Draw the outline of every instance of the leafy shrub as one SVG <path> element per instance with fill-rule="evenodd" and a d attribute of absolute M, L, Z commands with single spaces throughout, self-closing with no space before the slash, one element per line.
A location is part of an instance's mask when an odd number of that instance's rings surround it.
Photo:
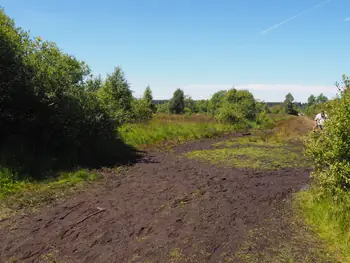
<path fill-rule="evenodd" d="M 221 105 L 216 111 L 215 117 L 218 121 L 223 122 L 234 124 L 241 122 L 243 123 L 249 120 L 254 120 L 256 116 L 256 103 L 254 98 L 252 94 L 245 90 L 240 90 L 232 89 L 224 93 L 221 99 Z"/>
<path fill-rule="evenodd" d="M 114 106 L 108 102 L 118 98 L 114 103 L 125 112 L 129 111 L 131 107 L 129 100 L 131 95 L 128 90 L 122 75 L 118 70 L 107 79 L 104 87 L 100 88 L 99 80 L 87 81 L 90 71 L 87 65 L 70 55 L 63 53 L 54 43 L 45 41 L 40 38 L 31 39 L 27 33 L 15 27 L 14 21 L 7 17 L 3 10 L 0 11 L 0 73 L 0 165 L 11 169 L 17 174 L 28 174 L 38 178 L 53 170 L 72 167 L 77 165 L 90 166 L 99 166 L 114 163 L 120 158 L 124 158 L 122 151 L 132 152 L 131 147 L 126 147 L 116 134 L 116 126 L 125 118 L 111 111 Z M 106 97 L 103 104 L 94 91 L 105 93 Z"/>
<path fill-rule="evenodd" d="M 234 124 L 242 122 L 245 120 L 244 115 L 240 106 L 236 104 L 233 104 L 225 103 L 218 111 L 215 116 L 216 120 L 220 121 L 218 122 Z"/>
<path fill-rule="evenodd" d="M 169 104 L 167 103 L 164 103 L 156 105 L 156 109 L 157 113 L 169 113 Z"/>
<path fill-rule="evenodd" d="M 349 128 L 350 122 L 350 93 L 345 90 L 340 93 L 340 98 L 332 103 L 333 108 L 331 110 L 328 115 L 331 118 L 326 122 L 324 131 L 319 133 L 311 133 L 306 143 L 307 149 L 307 153 L 312 159 L 315 164 L 317 169 L 312 175 L 317 178 L 317 182 L 325 189 L 330 191 L 334 194 L 350 190 L 350 132 Z"/>
<path fill-rule="evenodd" d="M 259 113 L 256 119 L 256 123 L 261 126 L 265 128 L 271 128 L 275 125 L 274 124 L 273 120 L 269 117 L 265 111 L 263 111 Z"/>
<path fill-rule="evenodd" d="M 143 99 L 135 99 L 133 102 L 132 106 L 133 110 L 133 120 L 137 121 L 135 122 L 140 122 L 144 121 L 149 120 L 152 118 L 153 113 L 152 104 L 149 104 L 148 101 L 147 101 Z"/>
<path fill-rule="evenodd" d="M 184 108 L 184 113 L 187 117 L 188 116 L 192 114 L 192 110 L 189 108 Z"/>

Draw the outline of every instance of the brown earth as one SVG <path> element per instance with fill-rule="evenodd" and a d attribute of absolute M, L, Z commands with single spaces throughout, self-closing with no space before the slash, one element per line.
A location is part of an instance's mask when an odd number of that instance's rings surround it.
<path fill-rule="evenodd" d="M 293 241 L 298 240 L 300 233 L 296 233 L 290 222 L 290 194 L 299 190 L 309 182 L 309 169 L 285 169 L 278 171 L 261 171 L 224 168 L 187 159 L 180 154 L 187 151 L 209 147 L 218 140 L 203 140 L 178 147 L 173 153 L 151 152 L 122 175 L 110 170 L 101 171 L 105 176 L 103 183 L 76 195 L 69 200 L 44 208 L 39 212 L 13 217 L 7 220 L 0 229 L 0 262 L 7 262 L 186 262 L 288 262 L 278 255 L 285 248 L 298 253 L 299 262 L 332 262 L 330 261 L 318 261 L 308 245 L 302 241 L 294 242 L 291 250 L 288 246 Z M 268 261 L 266 258 L 276 258 L 276 254 L 282 260 Z"/>

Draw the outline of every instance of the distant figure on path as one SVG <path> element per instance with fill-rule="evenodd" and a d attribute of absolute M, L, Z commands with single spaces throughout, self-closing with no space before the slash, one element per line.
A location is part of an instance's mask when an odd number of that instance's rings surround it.
<path fill-rule="evenodd" d="M 314 129 L 320 128 L 322 130 L 324 126 L 325 121 L 329 118 L 328 117 L 322 109 L 321 113 L 318 113 L 315 118 Z"/>

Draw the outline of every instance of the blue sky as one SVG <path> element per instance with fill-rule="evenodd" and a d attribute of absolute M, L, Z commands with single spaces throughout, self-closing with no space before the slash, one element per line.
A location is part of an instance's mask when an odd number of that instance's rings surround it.
<path fill-rule="evenodd" d="M 196 99 L 208 98 L 216 91 L 232 87 L 248 89 L 259 99 L 267 101 L 282 101 L 286 93 L 291 92 L 298 101 L 305 101 L 309 95 L 323 93 L 331 97 L 336 94 L 335 81 L 339 81 L 343 73 L 350 73 L 350 0 L 216 0 L 139 0 L 135 1 L 101 0 L 62 0 L 58 1 L 38 0 L 0 0 L 0 6 L 4 7 L 6 13 L 16 21 L 17 25 L 30 30 L 33 36 L 40 36 L 47 40 L 54 41 L 65 51 L 88 63 L 95 74 L 107 75 L 117 65 L 122 67 L 135 95 L 140 96 L 148 84 L 152 87 L 154 98 L 161 99 L 169 98 L 176 88 L 181 88 L 189 95 Z"/>

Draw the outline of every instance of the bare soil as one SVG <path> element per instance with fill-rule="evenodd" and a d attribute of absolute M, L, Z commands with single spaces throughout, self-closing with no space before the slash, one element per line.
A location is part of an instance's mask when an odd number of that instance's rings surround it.
<path fill-rule="evenodd" d="M 258 171 L 250 169 L 241 170 L 221 167 L 190 160 L 182 156 L 183 152 L 208 148 L 218 140 L 203 140 L 177 147 L 174 152 L 150 152 L 123 175 L 109 170 L 100 171 L 105 175 L 104 181 L 66 201 L 46 207 L 37 212 L 10 218 L 0 229 L 0 262 L 167 262 L 285 262 L 283 261 L 264 261 L 271 253 L 271 258 L 281 250 L 280 244 L 291 242 L 295 233 L 291 224 L 290 203 L 291 193 L 298 191 L 308 183 L 310 169 L 285 169 L 278 171 Z M 320 262 L 307 245 L 297 241 L 292 250 L 299 254 L 301 262 Z M 248 236 L 255 231 L 256 237 Z M 303 261 L 306 257 L 311 261 Z"/>

